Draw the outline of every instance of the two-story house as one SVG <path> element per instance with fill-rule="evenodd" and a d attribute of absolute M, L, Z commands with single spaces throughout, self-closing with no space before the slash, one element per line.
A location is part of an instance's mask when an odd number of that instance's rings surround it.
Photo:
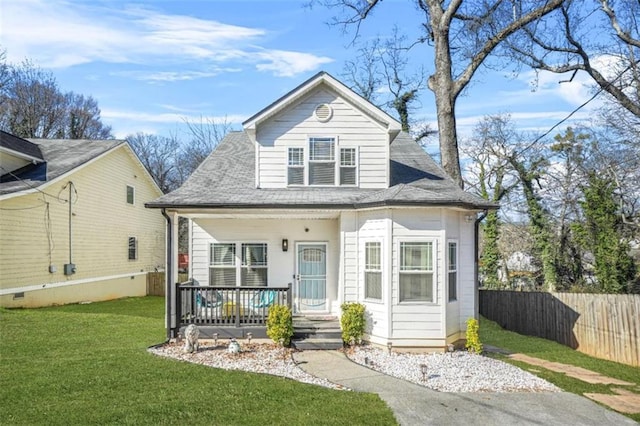
<path fill-rule="evenodd" d="M 477 316 L 474 248 L 477 213 L 496 206 L 460 189 L 408 134 L 402 131 L 398 121 L 322 71 L 245 121 L 242 131 L 230 133 L 181 188 L 146 205 L 162 209 L 172 230 L 168 253 L 169 277 L 167 314 L 169 335 L 174 336 L 189 316 L 198 317 L 192 308 L 206 298 L 211 307 L 199 312 L 208 318 L 200 325 L 227 319 L 234 309 L 240 318 L 250 318 L 251 301 L 239 294 L 212 292 L 211 288 L 291 288 L 289 296 L 295 315 L 340 315 L 342 302 L 363 302 L 367 313 L 367 341 L 401 347 L 441 348 L 464 337 L 465 320 Z M 190 218 L 190 276 L 206 290 L 188 293 L 189 303 L 185 303 L 180 288 L 173 285 L 177 280 L 177 218 Z"/>

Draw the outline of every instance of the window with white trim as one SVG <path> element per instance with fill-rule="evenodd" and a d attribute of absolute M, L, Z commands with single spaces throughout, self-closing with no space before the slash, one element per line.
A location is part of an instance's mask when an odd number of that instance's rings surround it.
<path fill-rule="evenodd" d="M 380 242 L 365 242 L 365 261 L 364 274 L 365 294 L 365 298 L 369 299 L 382 300 L 382 281 L 381 258 L 381 246 Z"/>
<path fill-rule="evenodd" d="M 304 148 L 288 148 L 288 158 L 287 181 L 287 185 L 304 185 Z"/>
<path fill-rule="evenodd" d="M 448 245 L 448 300 L 451 302 L 457 300 L 457 273 L 458 255 L 457 242 L 450 241 Z"/>
<path fill-rule="evenodd" d="M 126 199 L 127 203 L 133 205 L 135 202 L 135 190 L 133 186 L 127 185 L 126 188 Z"/>
<path fill-rule="evenodd" d="M 210 247 L 210 285 L 215 286 L 267 286 L 268 282 L 267 243 L 212 243 Z"/>
<path fill-rule="evenodd" d="M 128 240 L 128 259 L 131 260 L 137 260 L 138 258 L 138 242 L 136 237 L 129 237 Z"/>
<path fill-rule="evenodd" d="M 241 286 L 267 286 L 267 244 L 261 243 L 244 243 L 241 245 L 242 253 Z"/>
<path fill-rule="evenodd" d="M 309 139 L 309 174 L 308 185 L 335 185 L 335 138 L 331 137 L 313 137 Z"/>
<path fill-rule="evenodd" d="M 434 279 L 434 263 L 433 259 L 434 253 L 434 244 L 431 240 L 421 242 L 401 242 L 399 247 L 400 253 L 399 278 L 399 298 L 400 302 L 412 301 L 431 302 L 435 302 Z"/>
<path fill-rule="evenodd" d="M 340 185 L 356 185 L 357 170 L 356 153 L 356 148 L 340 148 Z"/>
<path fill-rule="evenodd" d="M 234 243 L 211 243 L 210 258 L 210 285 L 215 286 L 236 286 L 236 248 Z"/>

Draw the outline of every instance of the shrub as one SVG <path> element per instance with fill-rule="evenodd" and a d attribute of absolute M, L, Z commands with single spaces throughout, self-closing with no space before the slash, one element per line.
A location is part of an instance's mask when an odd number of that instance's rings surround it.
<path fill-rule="evenodd" d="M 341 320 L 342 338 L 344 342 L 348 344 L 357 343 L 361 343 L 364 334 L 366 321 L 365 320 L 365 307 L 363 304 L 355 303 L 344 303 L 341 305 L 342 313 Z"/>
<path fill-rule="evenodd" d="M 266 332 L 269 338 L 271 338 L 276 344 L 280 344 L 284 346 L 289 346 L 294 332 L 293 327 L 293 319 L 291 310 L 286 305 L 272 305 L 269 309 L 266 326 L 267 328 Z"/>
<path fill-rule="evenodd" d="M 470 352 L 478 354 L 482 353 L 483 347 L 479 337 L 479 324 L 477 320 L 473 318 L 469 318 L 466 322 L 467 329 L 466 330 L 466 341 L 465 346 Z"/>

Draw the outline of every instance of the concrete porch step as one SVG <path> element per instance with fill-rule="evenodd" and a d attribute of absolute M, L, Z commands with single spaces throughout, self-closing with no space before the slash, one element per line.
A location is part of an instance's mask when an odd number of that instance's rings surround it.
<path fill-rule="evenodd" d="M 292 342 L 295 348 L 299 350 L 334 350 L 339 349 L 343 347 L 342 340 L 333 338 L 329 339 L 317 338 L 305 338 L 307 339 L 293 340 Z"/>

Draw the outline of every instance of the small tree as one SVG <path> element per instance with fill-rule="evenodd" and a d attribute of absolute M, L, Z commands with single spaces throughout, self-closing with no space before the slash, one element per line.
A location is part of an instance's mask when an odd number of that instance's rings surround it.
<path fill-rule="evenodd" d="M 291 309 L 284 305 L 272 305 L 269 310 L 266 326 L 267 328 L 266 332 L 269 338 L 271 338 L 274 343 L 284 346 L 289 346 L 292 337 L 294 333 L 293 326 L 293 319 Z"/>
<path fill-rule="evenodd" d="M 365 317 L 365 307 L 363 304 L 355 303 L 345 303 L 341 305 L 342 313 L 341 320 L 342 336 L 343 341 L 348 344 L 360 343 L 364 334 L 366 322 Z"/>

